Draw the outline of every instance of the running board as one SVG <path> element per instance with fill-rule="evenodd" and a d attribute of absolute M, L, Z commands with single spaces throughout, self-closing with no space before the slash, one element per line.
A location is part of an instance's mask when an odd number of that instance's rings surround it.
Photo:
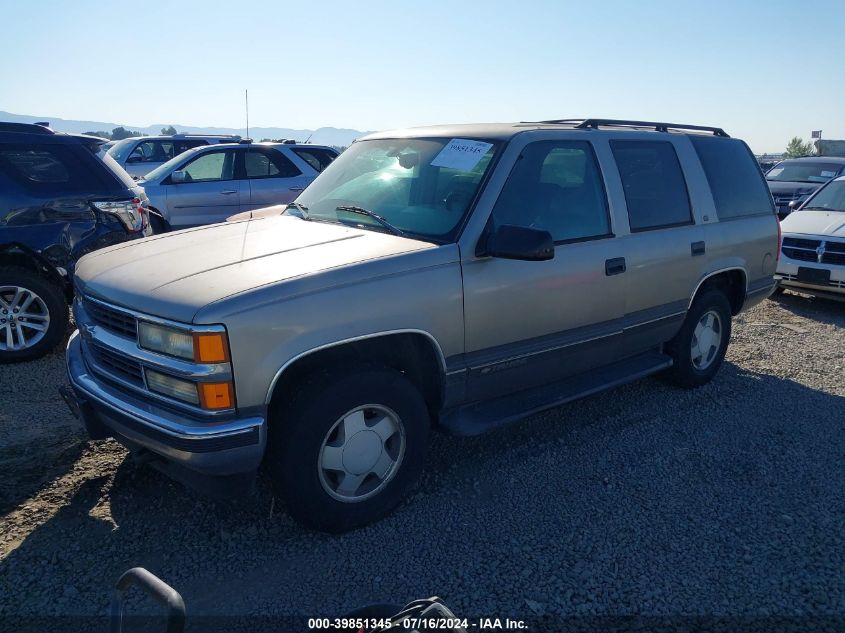
<path fill-rule="evenodd" d="M 474 436 L 533 414 L 599 392 L 631 382 L 671 367 L 673 363 L 669 356 L 655 351 L 651 351 L 557 382 L 492 400 L 462 405 L 445 413 L 440 420 L 440 428 L 452 434 L 462 436 Z"/>

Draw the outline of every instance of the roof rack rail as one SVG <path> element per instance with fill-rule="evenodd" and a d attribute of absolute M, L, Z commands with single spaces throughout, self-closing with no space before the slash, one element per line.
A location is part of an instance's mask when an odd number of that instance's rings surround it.
<path fill-rule="evenodd" d="M 41 123 L 32 123 L 0 122 L 0 131 L 5 132 L 13 132 L 52 135 L 56 132 L 46 125 Z"/>
<path fill-rule="evenodd" d="M 571 124 L 580 129 L 586 129 L 588 128 L 597 129 L 602 126 L 615 127 L 652 128 L 659 132 L 667 132 L 670 130 L 683 130 L 705 132 L 709 132 L 716 136 L 729 138 L 729 136 L 722 128 L 706 126 L 661 122 L 607 119 L 591 118 L 586 119 L 567 119 L 549 120 L 541 121 L 541 123 L 556 124 Z"/>

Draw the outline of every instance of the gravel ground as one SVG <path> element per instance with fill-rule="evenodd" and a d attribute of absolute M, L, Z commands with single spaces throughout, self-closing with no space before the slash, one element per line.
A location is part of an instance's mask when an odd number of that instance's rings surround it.
<path fill-rule="evenodd" d="M 120 446 L 111 441 L 87 442 L 55 391 L 64 378 L 62 353 L 26 365 L 0 366 L 0 618 L 0 629 L 11 630 L 28 625 L 20 616 L 100 616 L 107 613 L 111 585 L 123 570 L 141 564 L 180 589 L 189 607 L 191 630 L 217 630 L 205 616 L 335 616 L 368 602 L 403 602 L 437 594 L 460 615 L 528 618 L 532 630 L 562 630 L 564 622 L 600 627 L 606 620 L 563 620 L 571 616 L 646 616 L 645 624 L 689 625 L 693 616 L 720 617 L 734 630 L 758 622 L 765 631 L 780 615 L 799 630 L 843 630 L 845 613 L 845 305 L 790 294 L 765 303 L 737 318 L 727 361 L 714 382 L 696 391 L 682 391 L 652 378 L 534 416 L 518 424 L 475 439 L 435 436 L 420 487 L 394 515 L 376 524 L 339 537 L 307 532 L 291 521 L 263 480 L 255 496 L 227 505 L 204 500 L 149 469 L 135 469 Z M 104 621 L 82 627 L 83 620 L 42 619 L 39 630 L 106 630 Z M 258 630 L 257 621 L 234 618 L 219 630 Z M 152 608 L 140 599 L 130 606 L 143 612 Z"/>

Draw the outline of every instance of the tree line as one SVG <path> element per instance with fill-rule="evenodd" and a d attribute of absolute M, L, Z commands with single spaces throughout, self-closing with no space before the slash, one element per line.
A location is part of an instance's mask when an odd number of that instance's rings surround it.
<path fill-rule="evenodd" d="M 119 125 L 110 132 L 106 131 L 92 131 L 84 132 L 84 134 L 109 139 L 109 140 L 116 141 L 132 137 L 147 136 L 139 131 L 133 131 Z M 161 129 L 161 135 L 171 136 L 178 133 L 175 127 L 171 125 Z"/>

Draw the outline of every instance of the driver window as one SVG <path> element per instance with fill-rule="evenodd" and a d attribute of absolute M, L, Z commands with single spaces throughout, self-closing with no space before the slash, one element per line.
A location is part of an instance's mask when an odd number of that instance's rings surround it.
<path fill-rule="evenodd" d="M 611 235 L 607 201 L 604 186 L 592 148 L 589 143 L 578 141 L 543 141 L 529 144 L 523 150 L 510 174 L 494 207 L 491 220 L 495 226 L 506 224 L 548 230 L 556 243 L 598 238 Z"/>
<path fill-rule="evenodd" d="M 192 182 L 203 181 L 216 181 L 231 180 L 233 177 L 234 153 L 231 151 L 219 151 L 202 154 L 183 167 L 186 177 L 186 181 Z"/>

